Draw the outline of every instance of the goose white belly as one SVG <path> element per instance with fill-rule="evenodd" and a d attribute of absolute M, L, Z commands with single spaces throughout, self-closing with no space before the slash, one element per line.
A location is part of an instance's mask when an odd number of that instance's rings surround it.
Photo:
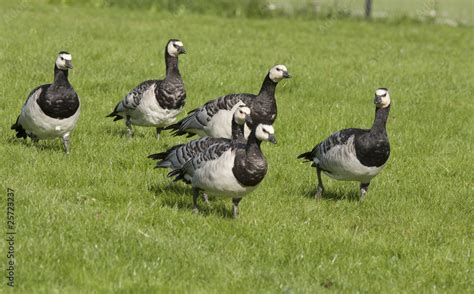
<path fill-rule="evenodd" d="M 233 165 L 234 167 L 235 152 L 231 150 L 228 150 L 217 159 L 204 163 L 199 169 L 195 170 L 192 180 L 192 185 L 205 191 L 209 194 L 224 197 L 242 197 L 254 190 L 257 186 L 250 187 L 246 187 L 240 184 L 235 177 L 232 171 Z"/>
<path fill-rule="evenodd" d="M 383 169 L 385 165 L 379 167 L 373 166 L 364 166 L 357 158 L 353 142 L 354 140 L 354 135 L 348 139 L 347 144 L 343 144 L 332 147 L 328 152 L 320 156 L 321 158 L 315 158 L 314 161 L 317 164 L 323 169 L 325 174 L 332 178 L 339 180 L 352 181 L 358 181 L 363 183 L 367 183 Z"/>
<path fill-rule="evenodd" d="M 166 126 L 174 122 L 177 116 L 181 112 L 182 108 L 176 109 L 165 109 L 160 106 L 157 101 L 155 97 L 155 86 L 151 86 L 144 92 L 141 100 L 139 104 L 136 109 L 126 111 L 126 114 L 130 116 L 132 124 L 140 126 L 146 126 L 159 127 Z"/>
<path fill-rule="evenodd" d="M 239 101 L 238 103 L 233 106 L 231 110 L 220 110 L 212 117 L 207 126 L 204 126 L 204 131 L 208 136 L 216 138 L 232 138 L 232 128 L 231 128 L 233 116 L 235 111 L 240 105 L 244 105 L 243 101 Z"/>
<path fill-rule="evenodd" d="M 56 119 L 48 116 L 42 111 L 36 100 L 41 92 L 41 90 L 38 90 L 29 98 L 23 107 L 20 114 L 19 121 L 20 125 L 25 129 L 28 134 L 32 134 L 39 139 L 50 139 L 63 136 L 71 132 L 75 128 L 80 112 L 80 107 L 73 116 L 63 119 Z"/>

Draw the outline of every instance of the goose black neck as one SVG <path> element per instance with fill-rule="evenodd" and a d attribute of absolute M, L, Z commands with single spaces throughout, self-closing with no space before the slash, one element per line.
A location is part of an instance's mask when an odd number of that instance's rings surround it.
<path fill-rule="evenodd" d="M 61 85 L 67 85 L 69 84 L 68 77 L 68 72 L 67 68 L 66 70 L 59 69 L 55 64 L 54 73 L 54 84 Z"/>
<path fill-rule="evenodd" d="M 236 119 L 232 119 L 232 129 L 231 127 L 232 133 L 232 139 L 241 141 L 244 140 L 244 128 L 245 124 L 241 125 L 238 124 L 235 120 Z"/>
<path fill-rule="evenodd" d="M 376 108 L 374 122 L 371 129 L 371 132 L 382 133 L 386 133 L 386 124 L 387 122 L 390 109 L 390 104 L 388 107 L 382 108 Z"/>
<path fill-rule="evenodd" d="M 277 83 L 271 80 L 269 74 L 270 73 L 268 73 L 264 80 L 259 93 L 259 96 L 263 95 L 272 96 L 272 98 L 275 94 L 275 91 Z"/>
<path fill-rule="evenodd" d="M 261 141 L 260 140 L 256 138 L 256 129 L 254 128 L 251 132 L 248 138 L 246 149 L 247 153 L 257 151 L 257 153 L 261 153 L 260 147 L 261 143 Z"/>
<path fill-rule="evenodd" d="M 166 50 L 165 53 L 165 57 L 166 69 L 166 73 L 167 77 L 170 76 L 180 76 L 180 75 L 178 67 L 178 58 L 176 57 L 171 56 Z"/>

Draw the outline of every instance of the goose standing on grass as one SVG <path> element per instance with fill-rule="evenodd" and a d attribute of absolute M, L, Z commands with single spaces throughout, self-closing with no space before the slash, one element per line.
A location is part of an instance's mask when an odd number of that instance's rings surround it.
<path fill-rule="evenodd" d="M 54 72 L 54 80 L 52 84 L 48 84 L 42 85 L 34 89 L 29 95 L 16 121 L 11 127 L 16 133 L 16 137 L 25 139 L 28 135 L 35 143 L 40 139 L 49 139 L 61 137 L 63 142 L 64 152 L 69 153 L 70 142 L 69 138 L 71 133 L 75 127 L 79 117 L 80 111 L 80 101 L 78 96 L 69 82 L 68 77 L 68 70 L 73 68 L 72 61 L 72 56 L 68 52 L 62 51 L 58 55 L 55 63 Z"/>
<path fill-rule="evenodd" d="M 367 192 L 371 180 L 383 169 L 389 158 L 390 152 L 390 146 L 386 130 L 386 124 L 388 117 L 391 103 L 389 94 L 387 88 L 380 88 L 376 90 L 374 102 L 376 106 L 375 115 L 375 119 L 371 129 L 356 129 L 354 128 L 344 129 L 333 134 L 323 141 L 315 146 L 312 151 L 299 155 L 298 158 L 303 158 L 314 163 L 311 165 L 316 167 L 318 183 L 317 186 L 316 199 L 320 198 L 324 190 L 321 178 L 321 170 L 330 177 L 338 180 L 355 181 L 360 182 L 360 200 L 363 200 Z"/>
<path fill-rule="evenodd" d="M 291 78 L 285 65 L 276 65 L 270 69 L 264 80 L 258 95 L 250 94 L 230 94 L 210 101 L 201 107 L 191 111 L 187 117 L 174 124 L 171 125 L 165 129 L 174 130 L 173 134 L 177 136 L 187 134 L 189 138 L 195 134 L 217 138 L 231 138 L 231 127 L 228 121 L 230 121 L 235 110 L 240 105 L 247 105 L 251 110 L 251 116 L 254 125 L 250 125 L 247 127 L 252 128 L 260 123 L 265 124 L 272 125 L 277 116 L 277 106 L 275 96 L 275 90 L 278 82 L 285 78 Z M 248 129 L 245 134 L 248 135 Z"/>
<path fill-rule="evenodd" d="M 267 171 L 267 162 L 260 148 L 261 141 L 269 141 L 276 144 L 273 127 L 270 125 L 259 124 L 252 129 L 247 141 L 244 145 L 240 140 L 214 144 L 185 163 L 183 167 L 170 172 L 169 177 L 176 176 L 175 180 L 182 180 L 192 185 L 193 195 L 193 211 L 197 212 L 198 208 L 197 201 L 200 191 L 206 192 L 212 195 L 231 197 L 233 202 L 232 211 L 234 219 L 238 214 L 238 205 L 242 198 L 253 190 L 258 186 L 265 176 Z"/>
<path fill-rule="evenodd" d="M 231 140 L 226 138 L 220 138 L 205 137 L 191 141 L 185 144 L 177 145 L 163 152 L 150 155 L 147 157 L 156 160 L 161 160 L 156 164 L 156 168 L 169 168 L 173 170 L 182 168 L 186 162 L 196 155 L 204 151 L 212 145 L 218 143 L 227 142 L 231 142 Z M 239 142 L 245 145 L 246 141 L 244 135 L 244 126 L 246 122 L 250 124 L 252 123 L 250 115 L 251 112 L 249 108 L 245 106 L 241 106 L 236 109 L 231 123 L 232 127 L 232 140 L 235 142 Z"/>
<path fill-rule="evenodd" d="M 159 138 L 162 128 L 175 121 L 176 117 L 181 111 L 185 103 L 186 94 L 183 82 L 178 67 L 178 55 L 186 53 L 183 43 L 175 39 L 170 39 L 165 48 L 166 77 L 162 80 L 148 80 L 143 82 L 136 87 L 129 93 L 117 104 L 113 112 L 106 117 L 114 117 L 114 121 L 125 118 L 125 124 L 127 128 L 129 137 L 133 136 L 133 132 L 132 125 L 151 127 L 156 127 L 156 132 L 157 138 Z"/>

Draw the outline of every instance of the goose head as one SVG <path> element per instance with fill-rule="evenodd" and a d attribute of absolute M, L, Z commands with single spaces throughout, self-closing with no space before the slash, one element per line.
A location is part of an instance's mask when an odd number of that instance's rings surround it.
<path fill-rule="evenodd" d="M 178 57 L 178 55 L 187 53 L 186 52 L 186 51 L 183 44 L 180 40 L 174 39 L 170 39 L 167 44 L 167 45 L 166 49 L 168 54 L 173 57 Z"/>
<path fill-rule="evenodd" d="M 387 88 L 378 88 L 375 93 L 374 104 L 375 104 L 377 108 L 385 108 L 389 106 L 391 102 L 389 93 Z"/>
<path fill-rule="evenodd" d="M 273 82 L 277 83 L 283 79 L 285 78 L 289 78 L 291 77 L 285 65 L 276 65 L 270 69 L 269 73 L 269 77 Z"/>
<path fill-rule="evenodd" d="M 268 141 L 274 144 L 276 144 L 277 143 L 273 126 L 271 125 L 264 124 L 260 124 L 256 127 L 255 134 L 256 138 L 261 141 Z"/>
<path fill-rule="evenodd" d="M 56 67 L 61 70 L 65 70 L 72 69 L 73 67 L 72 62 L 72 58 L 71 54 L 65 51 L 60 51 L 62 52 L 59 52 L 55 63 Z"/>
<path fill-rule="evenodd" d="M 241 106 L 237 108 L 234 113 L 234 121 L 239 125 L 243 125 L 247 122 L 251 126 L 253 122 L 250 115 L 251 111 L 249 107 L 245 106 Z"/>

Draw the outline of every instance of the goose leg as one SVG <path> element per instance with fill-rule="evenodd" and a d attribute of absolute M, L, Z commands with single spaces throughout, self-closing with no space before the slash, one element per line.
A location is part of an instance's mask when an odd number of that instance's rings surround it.
<path fill-rule="evenodd" d="M 39 141 L 39 140 L 36 135 L 32 134 L 30 134 L 30 137 L 33 143 L 38 143 Z"/>
<path fill-rule="evenodd" d="M 202 196 L 204 201 L 207 205 L 210 205 L 210 203 L 208 199 L 208 195 L 205 193 L 204 192 Z"/>
<path fill-rule="evenodd" d="M 365 198 L 366 193 L 367 193 L 370 182 L 368 183 L 361 183 L 360 186 L 360 201 L 363 201 Z"/>
<path fill-rule="evenodd" d="M 193 208 L 192 210 L 194 213 L 198 213 L 199 212 L 199 208 L 198 207 L 197 202 L 199 195 L 199 189 L 193 187 L 192 189 L 193 193 Z"/>
<path fill-rule="evenodd" d="M 160 138 L 161 131 L 164 129 L 162 128 L 157 127 L 156 130 L 156 137 L 158 141 Z"/>
<path fill-rule="evenodd" d="M 324 188 L 322 183 L 321 174 L 321 169 L 318 167 L 316 167 L 317 171 L 317 177 L 318 181 L 317 186 L 317 190 L 315 195 L 315 199 L 318 200 L 322 198 L 322 193 L 324 192 Z"/>
<path fill-rule="evenodd" d="M 239 210 L 238 208 L 239 202 L 240 202 L 242 198 L 233 198 L 232 201 L 233 205 L 232 206 L 232 214 L 234 219 L 238 217 Z"/>
<path fill-rule="evenodd" d="M 69 138 L 69 133 L 65 134 L 62 138 L 62 140 L 64 151 L 67 154 L 69 154 L 70 141 Z"/>
<path fill-rule="evenodd" d="M 128 132 L 128 136 L 129 138 L 133 137 L 133 134 L 132 123 L 130 119 L 130 116 L 126 116 L 126 120 L 125 122 Z"/>

